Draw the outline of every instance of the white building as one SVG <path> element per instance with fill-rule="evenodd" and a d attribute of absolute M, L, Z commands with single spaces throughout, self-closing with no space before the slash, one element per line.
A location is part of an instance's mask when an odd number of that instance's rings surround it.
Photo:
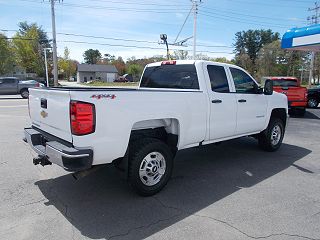
<path fill-rule="evenodd" d="M 78 64 L 77 69 L 77 82 L 80 83 L 95 80 L 99 80 L 107 82 L 113 82 L 118 76 L 118 72 L 115 66 L 113 65 L 107 65 L 87 64 Z"/>

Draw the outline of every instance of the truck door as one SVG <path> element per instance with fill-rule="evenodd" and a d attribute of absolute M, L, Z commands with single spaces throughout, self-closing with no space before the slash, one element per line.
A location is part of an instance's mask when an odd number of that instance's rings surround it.
<path fill-rule="evenodd" d="M 4 78 L 0 79 L 0 93 L 3 94 L 17 94 L 17 86 L 18 80 L 14 78 Z"/>
<path fill-rule="evenodd" d="M 210 80 L 210 89 L 208 89 L 209 93 L 210 115 L 210 123 L 209 140 L 216 140 L 225 138 L 233 136 L 235 134 L 236 126 L 236 115 L 237 109 L 236 98 L 234 94 L 230 93 L 230 84 L 226 73 L 226 69 L 224 65 L 218 65 L 208 64 L 206 67 L 207 73 Z"/>
<path fill-rule="evenodd" d="M 258 84 L 254 81 L 252 77 L 245 72 L 239 68 L 233 67 L 229 67 L 230 73 L 234 83 L 236 100 L 237 102 L 237 126 L 236 133 L 237 135 L 251 133 L 263 130 L 262 128 L 264 127 L 266 119 L 267 101 L 266 97 L 263 93 L 258 91 Z"/>

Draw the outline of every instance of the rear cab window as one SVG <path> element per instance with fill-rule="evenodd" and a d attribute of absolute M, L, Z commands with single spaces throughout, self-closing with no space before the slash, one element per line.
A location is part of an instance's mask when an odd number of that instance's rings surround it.
<path fill-rule="evenodd" d="M 298 86 L 298 81 L 295 79 L 284 79 L 286 78 L 282 79 L 273 80 L 273 86 L 286 87 L 298 87 L 299 85 Z"/>
<path fill-rule="evenodd" d="M 199 90 L 199 85 L 198 78 L 195 65 L 193 64 L 183 64 L 179 65 L 167 65 L 155 66 L 147 67 L 144 72 L 140 83 L 140 87 L 147 88 L 158 88 L 181 89 L 190 89 Z"/>

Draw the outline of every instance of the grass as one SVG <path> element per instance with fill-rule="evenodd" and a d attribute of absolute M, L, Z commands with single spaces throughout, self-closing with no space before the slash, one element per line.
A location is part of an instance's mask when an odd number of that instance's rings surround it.
<path fill-rule="evenodd" d="M 139 82 L 128 82 L 124 83 L 118 82 L 110 82 L 96 81 L 92 81 L 87 83 L 83 83 L 81 84 L 85 86 L 106 87 L 137 87 L 139 84 Z"/>

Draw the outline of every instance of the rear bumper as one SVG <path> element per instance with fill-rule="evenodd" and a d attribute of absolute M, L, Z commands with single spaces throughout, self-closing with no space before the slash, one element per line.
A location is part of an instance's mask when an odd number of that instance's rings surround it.
<path fill-rule="evenodd" d="M 306 108 L 307 106 L 307 101 L 288 101 L 288 107 L 291 108 Z"/>
<path fill-rule="evenodd" d="M 90 149 L 77 149 L 73 147 L 67 146 L 64 143 L 60 142 L 56 139 L 50 141 L 47 136 L 32 128 L 25 128 L 24 133 L 26 141 L 39 156 L 47 158 L 47 160 L 64 168 L 65 170 L 73 172 L 87 169 L 91 168 L 93 159 L 93 151 Z"/>

